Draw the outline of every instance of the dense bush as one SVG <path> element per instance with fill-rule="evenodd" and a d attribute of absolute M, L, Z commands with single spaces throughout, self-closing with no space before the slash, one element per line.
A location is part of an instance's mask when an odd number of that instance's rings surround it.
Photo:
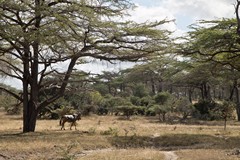
<path fill-rule="evenodd" d="M 137 97 L 141 97 L 140 98 L 144 97 L 148 95 L 148 92 L 145 86 L 146 85 L 140 84 L 138 84 L 134 86 L 133 91 L 133 95 Z"/>
<path fill-rule="evenodd" d="M 205 120 L 213 120 L 222 119 L 222 118 L 221 114 L 223 113 L 225 109 L 224 108 L 225 105 L 218 103 L 217 103 L 213 101 L 204 101 L 202 100 L 198 102 L 199 103 L 194 104 L 194 106 L 196 110 L 193 115 L 195 119 L 196 118 L 202 119 Z"/>
<path fill-rule="evenodd" d="M 171 95 L 170 93 L 166 92 L 161 92 L 157 94 L 154 98 L 155 102 L 158 104 L 163 105 L 164 104 L 170 99 Z"/>
<path fill-rule="evenodd" d="M 17 100 L 13 97 L 7 94 L 4 94 L 0 95 L 0 108 L 3 107 L 5 111 L 7 111 L 8 114 L 20 114 L 22 110 L 22 106 L 18 104 Z"/>
<path fill-rule="evenodd" d="M 134 106 L 119 106 L 117 107 L 116 108 L 117 112 L 124 113 L 122 114 L 128 118 L 126 119 L 130 119 L 130 116 L 134 114 L 134 110 L 135 110 Z"/>
<path fill-rule="evenodd" d="M 194 110 L 194 107 L 187 98 L 182 98 L 178 99 L 175 103 L 175 111 L 181 114 L 182 116 L 183 121 L 185 119 L 189 116 L 191 116 L 194 112 L 195 108 Z"/>
<path fill-rule="evenodd" d="M 97 110 L 97 114 L 100 115 L 107 115 L 108 113 L 108 109 L 104 107 L 99 107 Z"/>
<path fill-rule="evenodd" d="M 120 106 L 116 107 L 117 112 L 119 112 L 123 114 L 125 116 L 126 116 L 127 119 L 130 119 L 130 116 L 135 115 L 139 114 L 137 113 L 144 114 L 145 112 L 145 111 L 143 107 L 141 107 L 130 105 L 122 105 L 124 106 Z"/>
<path fill-rule="evenodd" d="M 141 98 L 135 96 L 131 96 L 130 98 L 130 102 L 134 105 L 139 106 L 137 105 L 141 105 Z"/>
<path fill-rule="evenodd" d="M 171 106 L 167 105 L 169 104 L 164 104 L 162 105 L 155 105 L 153 106 L 156 114 L 159 115 L 159 120 L 165 122 L 166 120 L 166 114 L 171 111 Z"/>
<path fill-rule="evenodd" d="M 52 112 L 58 114 L 59 117 L 63 117 L 61 116 L 68 114 L 72 114 L 76 112 L 76 110 L 74 110 L 74 108 L 70 106 L 60 106 L 60 107 L 56 109 L 51 111 Z"/>
<path fill-rule="evenodd" d="M 156 114 L 154 106 L 150 106 L 152 107 L 148 107 L 145 112 L 145 115 L 148 116 L 156 116 Z"/>
<path fill-rule="evenodd" d="M 85 106 L 80 106 L 80 109 L 82 113 L 82 115 L 90 115 L 90 113 L 96 113 L 97 112 L 97 108 L 99 108 L 95 105 L 83 105 Z"/>

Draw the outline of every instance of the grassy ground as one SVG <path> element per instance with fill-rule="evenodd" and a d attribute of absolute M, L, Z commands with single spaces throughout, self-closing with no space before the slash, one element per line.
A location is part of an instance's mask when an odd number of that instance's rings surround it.
<path fill-rule="evenodd" d="M 208 159 L 215 160 L 236 160 L 240 158 L 240 129 L 239 122 L 232 122 L 227 128 L 225 132 L 221 122 L 201 122 L 201 125 L 174 124 L 174 125 L 159 123 L 155 117 L 150 118 L 146 117 L 133 117 L 131 121 L 121 120 L 117 117 L 113 116 L 99 116 L 93 115 L 89 117 L 83 117 L 81 121 L 78 121 L 77 131 L 74 130 L 70 131 L 68 124 L 65 131 L 60 131 L 59 120 L 37 120 L 36 132 L 22 134 L 22 121 L 21 116 L 10 116 L 0 111 L 0 159 L 14 159 L 18 160 L 33 159 L 73 159 L 86 160 L 90 159 L 95 160 L 157 160 L 166 160 L 175 158 L 168 158 L 167 153 L 175 153 L 177 160 L 204 160 Z"/>

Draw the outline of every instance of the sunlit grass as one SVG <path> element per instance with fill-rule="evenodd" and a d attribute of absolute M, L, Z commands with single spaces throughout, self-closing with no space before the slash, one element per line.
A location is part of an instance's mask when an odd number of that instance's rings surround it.
<path fill-rule="evenodd" d="M 89 152 L 82 153 L 77 159 L 80 160 L 163 160 L 165 156 L 164 155 L 163 153 L 158 150 L 150 149 L 117 149 L 119 150 L 114 149 L 112 150 L 98 150 L 94 152 L 89 151 Z"/>

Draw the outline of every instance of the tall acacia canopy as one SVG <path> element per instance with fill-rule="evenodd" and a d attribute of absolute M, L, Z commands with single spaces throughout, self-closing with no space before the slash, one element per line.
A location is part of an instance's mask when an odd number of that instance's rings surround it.
<path fill-rule="evenodd" d="M 216 63 L 222 64 L 224 66 L 228 66 L 235 69 L 239 71 L 240 69 L 240 38 L 236 33 L 237 25 L 237 21 L 234 19 L 219 19 L 221 20 L 201 21 L 198 23 L 191 26 L 191 30 L 188 34 L 187 41 L 184 45 L 183 53 L 191 56 L 203 61 L 212 61 Z"/>
<path fill-rule="evenodd" d="M 123 18 L 127 13 L 128 10 L 135 6 L 127 0 L 29 0 L 0 0 L 0 62 L 3 67 L 0 71 L 3 74 L 21 81 L 23 94 L 19 95 L 12 93 L 6 89 L 2 88 L 23 102 L 23 132 L 35 131 L 37 115 L 40 110 L 53 102 L 63 95 L 74 68 L 84 57 L 109 61 L 115 60 L 128 61 L 136 61 L 153 53 L 165 49 L 169 41 L 168 36 L 170 32 L 159 28 L 163 24 L 168 22 L 165 20 L 139 24 L 131 21 L 127 21 Z M 47 88 L 55 87 L 55 94 L 42 100 L 39 99 L 39 93 L 42 93 Z M 56 88 L 56 82 L 45 80 L 55 74 L 60 74 Z M 65 62 L 66 69 L 62 72 L 56 68 L 60 62 Z"/>
<path fill-rule="evenodd" d="M 223 19 L 207 21 L 201 21 L 198 23 L 191 26 L 191 30 L 186 38 L 186 41 L 182 44 L 183 48 L 181 52 L 190 57 L 190 58 L 202 63 L 207 67 L 207 63 L 211 63 L 212 67 L 208 68 L 213 73 L 214 68 L 218 68 L 218 70 L 222 76 L 225 75 L 225 79 L 228 79 L 232 84 L 230 96 L 231 101 L 233 99 L 233 95 L 235 94 L 237 107 L 236 108 L 238 116 L 238 120 L 240 120 L 240 109 L 239 88 L 238 90 L 239 82 L 239 75 L 237 74 L 240 70 L 240 38 L 238 33 L 239 29 L 239 19 L 234 19 L 230 18 L 228 19 Z"/>

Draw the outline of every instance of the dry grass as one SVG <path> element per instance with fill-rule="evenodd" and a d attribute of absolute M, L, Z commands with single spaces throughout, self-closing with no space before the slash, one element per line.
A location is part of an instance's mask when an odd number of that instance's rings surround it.
<path fill-rule="evenodd" d="M 145 149 L 106 149 L 108 150 L 103 150 L 89 151 L 84 153 L 77 159 L 82 160 L 122 160 L 160 160 L 165 158 L 163 157 L 165 157 L 163 153 L 157 150 Z"/>
<path fill-rule="evenodd" d="M 59 120 L 37 120 L 36 132 L 22 134 L 22 123 L 21 116 L 10 116 L 0 111 L 0 159 L 48 159 L 79 159 L 83 160 L 88 159 L 119 160 L 152 159 L 150 160 L 161 159 L 165 159 L 164 150 L 173 150 L 178 156 L 178 160 L 188 160 L 192 159 L 197 160 L 207 159 L 216 160 L 233 160 L 237 159 L 239 155 L 235 155 L 233 152 L 235 148 L 240 148 L 240 128 L 238 122 L 234 122 L 228 126 L 228 130 L 224 131 L 222 126 L 216 122 L 206 125 L 189 125 L 177 124 L 171 125 L 158 123 L 157 118 L 137 117 L 133 117 L 131 121 L 121 120 L 117 117 L 113 116 L 99 116 L 93 115 L 89 117 L 84 117 L 78 123 L 78 131 L 72 130 L 71 132 L 68 125 L 65 131 L 60 131 Z"/>
<path fill-rule="evenodd" d="M 239 157 L 235 155 L 228 156 L 228 153 L 229 155 L 230 151 L 221 150 L 211 149 L 212 150 L 206 149 L 197 149 L 193 150 L 182 150 L 177 152 L 178 156 L 178 160 L 239 160 Z"/>

